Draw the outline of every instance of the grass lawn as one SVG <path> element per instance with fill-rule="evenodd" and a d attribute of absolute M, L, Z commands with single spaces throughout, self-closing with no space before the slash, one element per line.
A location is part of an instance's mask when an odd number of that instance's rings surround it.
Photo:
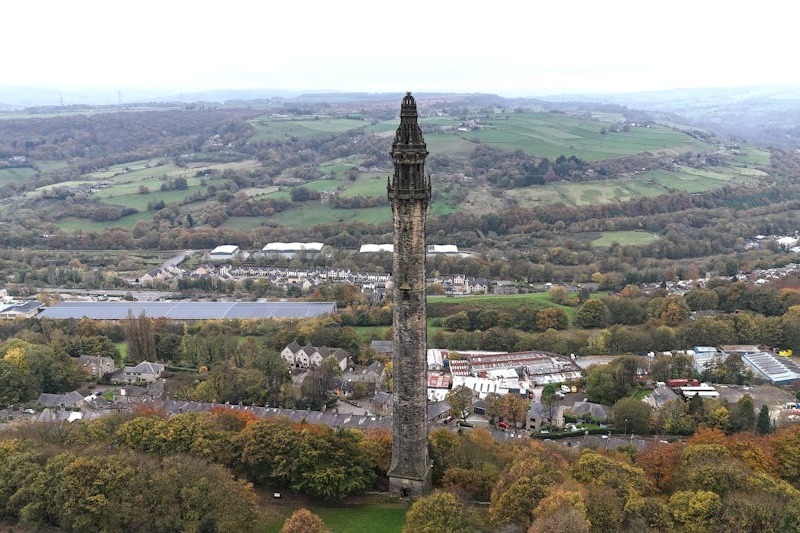
<path fill-rule="evenodd" d="M 590 120 L 557 113 L 512 113 L 480 120 L 480 129 L 459 134 L 466 139 L 479 141 L 496 148 L 508 151 L 521 150 L 532 155 L 551 158 L 574 155 L 588 161 L 616 158 L 647 151 L 670 150 L 681 152 L 686 150 L 705 151 L 711 146 L 697 140 L 684 133 L 660 126 L 646 128 L 634 127 L 628 131 L 603 134 L 601 130 L 610 126 L 610 121 L 594 119 Z"/>
<path fill-rule="evenodd" d="M 141 194 L 135 193 L 111 195 L 102 198 L 102 202 L 107 204 L 131 207 L 141 211 L 147 211 L 149 203 L 162 201 L 166 204 L 179 203 L 189 196 L 200 190 L 200 186 L 191 186 L 184 190 L 157 191 L 157 193 L 145 194 Z"/>
<path fill-rule="evenodd" d="M 317 117 L 273 118 L 264 115 L 249 121 L 255 130 L 254 139 L 260 141 L 284 140 L 293 137 L 302 138 L 334 133 L 339 133 L 353 129 L 362 128 L 369 124 L 365 121 L 321 116 Z"/>
<path fill-rule="evenodd" d="M 386 333 L 390 326 L 355 326 L 354 328 L 363 339 L 384 339 Z"/>
<path fill-rule="evenodd" d="M 366 196 L 386 196 L 387 176 L 374 173 L 364 173 L 359 175 L 355 182 L 346 184 L 346 188 L 342 195 L 343 197 Z"/>
<path fill-rule="evenodd" d="M 390 533 L 401 532 L 404 524 L 407 510 L 406 504 L 400 503 L 384 503 L 365 506 L 358 505 L 354 506 L 328 507 L 314 506 L 311 510 L 320 516 L 333 533 L 358 533 L 371 532 Z"/>
<path fill-rule="evenodd" d="M 658 236 L 645 231 L 614 231 L 612 232 L 603 232 L 603 234 L 592 242 L 593 246 L 598 247 L 609 247 L 614 241 L 622 245 L 645 245 L 658 240 Z"/>
<path fill-rule="evenodd" d="M 69 164 L 65 161 L 61 160 L 41 160 L 39 161 L 35 161 L 34 166 L 40 171 L 38 172 L 46 173 L 60 169 L 65 167 Z"/>
<path fill-rule="evenodd" d="M 7 183 L 23 181 L 28 178 L 36 175 L 37 171 L 33 168 L 29 167 L 20 167 L 18 168 L 8 168 L 0 169 L 0 185 Z"/>
<path fill-rule="evenodd" d="M 223 225 L 222 227 L 239 230 L 249 230 L 260 226 L 266 221 L 265 217 L 235 216 L 228 218 Z"/>
<path fill-rule="evenodd" d="M 128 342 L 124 341 L 123 342 L 119 342 L 115 344 L 120 353 L 122 362 L 123 361 L 127 361 L 127 343 Z"/>
<path fill-rule="evenodd" d="M 56 223 L 61 229 L 72 231 L 80 230 L 89 231 L 102 231 L 109 228 L 121 228 L 131 230 L 140 220 L 148 220 L 152 217 L 152 213 L 144 212 L 140 212 L 112 221 L 98 222 L 76 217 L 66 217 L 58 220 Z"/>
<path fill-rule="evenodd" d="M 319 224 L 358 221 L 368 224 L 379 224 L 391 221 L 391 211 L 388 206 L 358 209 L 335 209 L 322 205 L 317 202 L 309 202 L 307 204 L 278 213 L 271 217 L 271 220 L 280 225 L 288 227 L 307 228 Z"/>
<path fill-rule="evenodd" d="M 639 389 L 632 394 L 632 397 L 639 400 L 643 400 L 645 398 L 649 396 L 653 393 L 653 389 Z"/>
<path fill-rule="evenodd" d="M 304 507 L 316 514 L 323 520 L 332 533 L 362 533 L 366 532 L 385 533 L 400 533 L 404 525 L 408 504 L 382 501 L 371 503 L 347 504 L 328 504 L 312 502 L 286 502 L 278 506 L 269 506 L 267 512 L 267 521 L 263 526 L 262 531 L 266 533 L 278 533 L 282 527 L 284 522 L 296 509 Z"/>

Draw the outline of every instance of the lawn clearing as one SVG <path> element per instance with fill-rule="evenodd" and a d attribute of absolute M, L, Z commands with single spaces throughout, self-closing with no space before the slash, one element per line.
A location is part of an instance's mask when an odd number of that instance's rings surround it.
<path fill-rule="evenodd" d="M 361 173 L 355 182 L 346 183 L 346 188 L 342 193 L 342 197 L 369 196 L 385 196 L 387 191 L 387 176 L 375 173 Z"/>
<path fill-rule="evenodd" d="M 148 194 L 142 194 L 136 193 L 105 195 L 101 196 L 101 201 L 107 204 L 118 205 L 135 208 L 140 211 L 147 211 L 149 203 L 162 201 L 166 204 L 179 203 L 183 201 L 188 197 L 202 189 L 199 185 L 195 185 L 183 190 L 158 191 Z"/>
<path fill-rule="evenodd" d="M 659 236 L 645 231 L 615 231 L 611 232 L 605 232 L 591 243 L 596 247 L 609 247 L 612 243 L 616 242 L 621 245 L 626 246 L 630 246 L 647 245 L 659 239 Z"/>
<path fill-rule="evenodd" d="M 340 222 L 362 222 L 366 224 L 378 224 L 391 222 L 391 210 L 386 206 L 357 209 L 336 209 L 314 202 L 308 202 L 298 207 L 293 207 L 272 216 L 269 220 L 283 226 L 289 227 L 306 228 L 319 224 L 326 224 Z"/>
<path fill-rule="evenodd" d="M 120 228 L 130 230 L 140 221 L 151 219 L 152 214 L 147 212 L 142 212 L 129 215 L 116 220 L 99 222 L 77 217 L 65 217 L 56 221 L 56 225 L 64 230 L 71 231 L 78 231 L 78 230 L 99 232 L 111 228 Z"/>
<path fill-rule="evenodd" d="M 17 167 L 13 168 L 6 168 L 0 169 L 0 186 L 6 183 L 18 182 L 22 182 L 31 177 L 37 175 L 37 171 L 33 168 L 29 167 Z"/>
<path fill-rule="evenodd" d="M 64 168 L 68 166 L 67 162 L 63 160 L 40 160 L 34 162 L 34 167 L 41 173 L 47 173 L 55 171 Z"/>
<path fill-rule="evenodd" d="M 520 150 L 535 156 L 553 158 L 573 155 L 588 161 L 616 158 L 644 152 L 667 150 L 675 152 L 708 150 L 711 146 L 695 139 L 685 133 L 661 126 L 632 127 L 627 131 L 601 133 L 604 129 L 608 132 L 613 123 L 596 119 L 586 119 L 558 113 L 513 113 L 478 120 L 480 125 L 478 129 L 457 134 L 468 141 L 479 141 L 493 147 L 509 151 Z"/>
<path fill-rule="evenodd" d="M 318 116 L 314 117 L 274 118 L 263 115 L 249 121 L 255 130 L 253 138 L 258 141 L 266 141 L 287 140 L 293 137 L 302 138 L 334 133 L 339 133 L 354 129 L 365 127 L 368 123 L 364 121 L 349 119 Z"/>
<path fill-rule="evenodd" d="M 371 532 L 390 533 L 401 532 L 406 520 L 407 504 L 403 503 L 381 503 L 369 505 L 353 505 L 332 507 L 313 505 L 310 510 L 320 516 L 332 533 L 358 533 Z"/>
<path fill-rule="evenodd" d="M 365 532 L 388 533 L 400 533 L 405 523 L 408 503 L 393 503 L 389 502 L 366 504 L 342 504 L 338 505 L 306 502 L 297 502 L 291 505 L 269 506 L 266 513 L 267 521 L 261 530 L 267 533 L 279 533 L 286 519 L 296 510 L 303 507 L 319 516 L 332 533 L 361 533 Z"/>

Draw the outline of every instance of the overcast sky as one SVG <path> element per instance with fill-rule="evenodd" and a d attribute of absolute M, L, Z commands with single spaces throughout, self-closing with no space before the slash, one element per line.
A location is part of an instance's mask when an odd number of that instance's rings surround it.
<path fill-rule="evenodd" d="M 0 85 L 31 86 L 63 90 L 85 87 L 165 89 L 178 92 L 230 88 L 261 88 L 381 92 L 414 91 L 490 92 L 506 96 L 531 96 L 560 93 L 619 92 L 694 87 L 800 83 L 800 69 L 796 69 L 796 19 L 792 2 L 747 2 L 702 0 L 661 2 L 642 0 L 449 1 L 439 0 L 396 2 L 377 0 L 225 0 L 214 2 L 198 0 L 28 0 L 5 2 L 0 11 L 2 17 Z"/>

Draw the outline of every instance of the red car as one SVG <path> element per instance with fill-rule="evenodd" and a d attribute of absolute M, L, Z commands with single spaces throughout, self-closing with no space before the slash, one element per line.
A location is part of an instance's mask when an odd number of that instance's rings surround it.
<path fill-rule="evenodd" d="M 499 421 L 497 425 L 499 428 L 505 431 L 506 430 L 509 428 L 509 424 L 503 421 Z"/>

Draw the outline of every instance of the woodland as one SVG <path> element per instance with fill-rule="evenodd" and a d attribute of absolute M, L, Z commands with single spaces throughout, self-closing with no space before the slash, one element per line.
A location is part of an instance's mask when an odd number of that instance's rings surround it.
<path fill-rule="evenodd" d="M 210 413 L 188 413 L 166 418 L 158 412 L 146 412 L 66 425 L 36 424 L 2 432 L 0 517 L 29 527 L 84 531 L 261 530 L 275 509 L 262 495 L 266 490 L 295 490 L 333 501 L 384 484 L 392 442 L 389 434 L 290 423 L 284 419 L 257 419 L 222 408 Z M 439 428 L 430 434 L 435 492 L 414 502 L 408 510 L 404 531 L 632 531 L 792 531 L 800 528 L 800 475 L 796 463 L 800 429 L 791 426 L 764 436 L 748 431 L 727 435 L 719 429 L 700 429 L 686 440 L 670 443 L 654 441 L 642 450 L 626 446 L 613 450 L 584 450 L 534 441 L 500 443 L 482 428 L 460 434 Z"/>

